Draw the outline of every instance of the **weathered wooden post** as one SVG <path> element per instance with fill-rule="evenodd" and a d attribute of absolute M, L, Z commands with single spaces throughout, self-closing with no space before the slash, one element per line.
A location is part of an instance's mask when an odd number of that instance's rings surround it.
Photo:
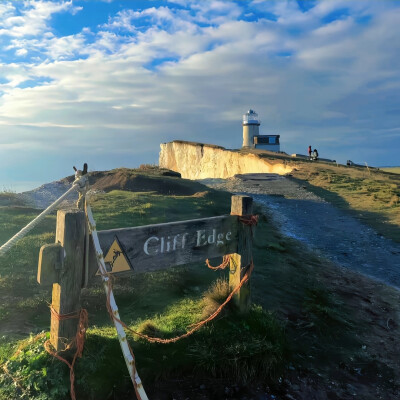
<path fill-rule="evenodd" d="M 238 286 L 250 266 L 252 259 L 252 226 L 244 224 L 239 222 L 238 229 L 238 253 L 231 254 L 230 264 L 229 285 L 231 290 Z M 231 199 L 231 215 L 246 216 L 252 215 L 253 209 L 253 200 L 250 196 L 234 195 Z M 233 298 L 234 303 L 238 308 L 240 312 L 246 312 L 249 308 L 251 299 L 250 294 L 250 283 L 248 280 L 240 289 Z"/>
<path fill-rule="evenodd" d="M 56 351 L 64 351 L 67 345 L 71 345 L 70 349 L 74 347 L 73 341 L 76 335 L 79 321 L 80 305 L 80 297 L 84 264 L 85 226 L 85 215 L 83 211 L 77 210 L 61 210 L 57 212 L 56 244 L 46 245 L 41 248 L 39 257 L 38 282 L 44 285 L 53 284 L 52 295 L 52 304 L 50 340 Z"/>

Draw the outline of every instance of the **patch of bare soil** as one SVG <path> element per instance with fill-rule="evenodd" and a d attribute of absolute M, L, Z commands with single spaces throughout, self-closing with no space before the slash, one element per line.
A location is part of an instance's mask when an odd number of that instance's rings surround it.
<path fill-rule="evenodd" d="M 154 192 L 162 195 L 185 196 L 190 196 L 200 192 L 204 192 L 204 186 L 185 179 L 181 179 L 181 174 L 167 169 L 155 167 L 142 167 L 144 168 L 132 169 L 122 168 L 109 171 L 95 171 L 89 173 L 89 184 L 90 188 L 88 194 L 102 192 L 109 192 L 113 190 L 122 190 L 136 192 Z M 67 191 L 74 180 L 74 176 L 72 175 L 61 180 L 43 185 L 33 190 L 17 194 L 0 196 L 0 206 L 5 205 L 9 205 L 11 199 L 13 204 L 27 205 L 42 209 L 46 208 Z M 60 208 L 70 207 L 77 200 L 78 196 L 77 192 L 73 192 L 68 197 L 61 205 Z"/>
<path fill-rule="evenodd" d="M 153 400 L 168 400 L 172 399 L 179 400 L 219 400 L 223 399 L 236 400 L 278 400 L 279 396 L 272 393 L 271 388 L 262 384 L 248 385 L 240 385 L 220 379 L 206 379 L 200 380 L 193 377 L 193 379 L 188 379 L 164 380 L 158 383 L 147 392 L 148 396 Z"/>
<path fill-rule="evenodd" d="M 89 172 L 89 183 L 92 190 L 108 192 L 115 190 L 122 190 L 136 192 L 155 192 L 160 194 L 182 196 L 189 196 L 194 194 L 199 191 L 204 191 L 204 186 L 198 184 L 193 186 L 193 182 L 180 178 L 180 174 L 169 170 L 160 168 L 142 169 L 131 169 L 121 168 L 116 170 L 106 171 Z"/>
<path fill-rule="evenodd" d="M 302 344 L 302 336 L 311 334 L 311 339 L 301 357 L 305 356 L 295 368 L 291 368 L 283 383 L 286 391 L 281 399 L 312 400 L 341 400 L 354 399 L 373 400 L 377 399 L 390 400 L 400 399 L 400 367 L 398 362 L 400 355 L 399 335 L 400 311 L 400 292 L 383 284 L 338 266 L 326 265 L 323 270 L 318 271 L 320 282 L 341 302 L 351 311 L 355 345 L 359 350 L 347 352 L 345 343 L 337 348 L 337 355 L 332 355 L 316 337 L 312 339 L 312 327 L 304 327 L 301 315 L 287 314 L 288 329 L 298 330 L 298 341 Z M 327 336 L 338 336 L 340 332 L 326 332 Z M 330 354 L 330 359 L 325 358 Z"/>

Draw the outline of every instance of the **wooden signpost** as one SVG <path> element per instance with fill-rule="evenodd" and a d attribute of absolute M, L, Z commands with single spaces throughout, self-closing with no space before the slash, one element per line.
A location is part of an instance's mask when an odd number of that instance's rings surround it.
<path fill-rule="evenodd" d="M 252 227 L 241 222 L 239 217 L 252 215 L 252 198 L 247 196 L 232 196 L 231 215 L 129 228 L 107 230 L 98 232 L 99 241 L 104 254 L 104 258 L 109 273 L 114 274 L 140 273 L 168 268 L 172 266 L 198 262 L 211 258 L 231 254 L 229 281 L 231 289 L 237 287 L 252 262 Z M 57 225 L 56 244 L 43 246 L 40 252 L 38 274 L 38 282 L 45 285 L 53 284 L 52 316 L 51 323 L 51 342 L 57 351 L 63 350 L 66 343 L 71 342 L 76 334 L 78 319 L 61 320 L 56 316 L 80 312 L 80 294 L 84 272 L 84 254 L 86 222 L 84 213 L 80 211 L 59 211 L 57 217 Z M 250 304 L 250 286 L 248 281 L 233 298 L 240 311 L 245 312 Z M 89 250 L 89 278 L 93 278 L 98 272 L 98 260 L 92 245 Z"/>
<path fill-rule="evenodd" d="M 231 290 L 238 285 L 252 262 L 252 254 L 253 226 L 240 223 L 238 225 L 238 246 L 236 251 L 231 256 L 230 263 L 229 286 Z M 253 199 L 248 196 L 232 196 L 231 205 L 231 214 L 243 217 L 248 216 L 253 214 Z M 240 312 L 246 312 L 250 305 L 250 282 L 248 281 L 239 291 L 234 297 L 233 300 L 239 309 Z"/>
<path fill-rule="evenodd" d="M 38 282 L 44 285 L 52 285 L 51 324 L 50 340 L 56 351 L 64 351 L 66 347 L 76 335 L 77 330 L 78 318 L 59 318 L 56 316 L 70 316 L 79 315 L 80 308 L 80 297 L 82 282 L 84 262 L 84 256 L 85 230 L 86 226 L 85 219 L 85 215 L 83 211 L 75 210 L 66 211 L 62 210 L 57 212 L 56 239 L 56 245 L 44 245 L 40 250 L 38 273 Z M 50 275 L 49 271 L 53 262 L 55 273 Z M 49 275 L 55 280 L 52 281 L 48 280 Z"/>

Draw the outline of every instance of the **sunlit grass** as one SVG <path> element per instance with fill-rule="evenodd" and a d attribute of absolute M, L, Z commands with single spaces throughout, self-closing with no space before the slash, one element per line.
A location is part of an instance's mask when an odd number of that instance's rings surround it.
<path fill-rule="evenodd" d="M 387 172 L 393 173 L 400 174 L 400 167 L 388 167 L 386 168 L 380 168 L 380 170 Z"/>

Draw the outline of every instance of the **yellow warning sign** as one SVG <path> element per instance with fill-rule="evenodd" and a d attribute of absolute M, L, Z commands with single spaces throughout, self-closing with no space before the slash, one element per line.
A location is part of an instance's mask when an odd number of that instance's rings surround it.
<path fill-rule="evenodd" d="M 107 269 L 109 273 L 115 273 L 129 271 L 133 269 L 130 264 L 122 249 L 122 247 L 116 237 L 114 241 L 110 247 L 104 259 Z"/>

